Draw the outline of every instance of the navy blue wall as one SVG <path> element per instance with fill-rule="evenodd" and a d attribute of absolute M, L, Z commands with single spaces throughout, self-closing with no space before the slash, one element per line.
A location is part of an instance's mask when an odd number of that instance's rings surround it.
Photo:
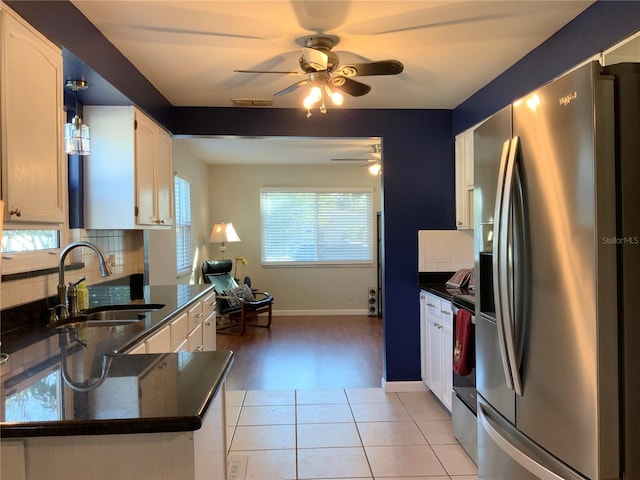
<path fill-rule="evenodd" d="M 519 61 L 460 105 L 454 111 L 454 133 L 459 133 L 488 117 L 503 107 L 553 79 L 596 54 L 609 48 L 636 31 L 640 30 L 640 1 L 598 1 Z"/>
<path fill-rule="evenodd" d="M 307 119 L 304 109 L 258 109 L 177 107 L 175 111 L 175 134 L 216 134 L 262 136 L 361 137 L 382 136 L 383 156 L 383 283 L 385 369 L 387 381 L 420 379 L 419 314 L 417 279 L 418 247 L 417 232 L 421 229 L 455 229 L 454 171 L 451 110 L 375 110 L 331 109 L 324 115 L 317 113 Z"/>
<path fill-rule="evenodd" d="M 7 0 L 8 4 L 56 43 L 67 48 L 89 65 L 136 104 L 176 134 L 292 135 L 297 136 L 382 136 L 384 149 L 383 188 L 384 242 L 384 297 L 385 378 L 389 381 L 420 379 L 418 332 L 419 322 L 417 279 L 417 231 L 421 229 L 454 229 L 454 183 L 453 134 L 477 123 L 503 106 L 640 28 L 640 2 L 597 2 L 546 42 L 453 111 L 423 110 L 368 110 L 330 109 L 326 116 L 317 113 L 307 120 L 303 109 L 172 108 L 164 97 L 67 1 L 21 1 Z"/>

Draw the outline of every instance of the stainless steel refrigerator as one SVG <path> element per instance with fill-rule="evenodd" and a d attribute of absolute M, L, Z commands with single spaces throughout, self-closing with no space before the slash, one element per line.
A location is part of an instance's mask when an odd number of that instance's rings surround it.
<path fill-rule="evenodd" d="M 640 479 L 640 344 L 640 313 L 634 312 L 634 297 L 640 299 L 640 67 L 634 63 L 603 68 L 595 61 L 566 74 L 508 106 L 479 126 L 474 135 L 476 286 L 476 330 L 478 410 L 478 467 L 480 479 L 510 480 L 547 479 Z"/>

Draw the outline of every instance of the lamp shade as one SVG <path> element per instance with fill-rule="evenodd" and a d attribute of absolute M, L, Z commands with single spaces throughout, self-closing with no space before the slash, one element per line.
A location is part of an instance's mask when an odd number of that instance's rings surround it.
<path fill-rule="evenodd" d="M 219 243 L 223 244 L 231 242 L 237 242 L 241 241 L 236 232 L 232 224 L 233 223 L 226 223 L 222 222 L 214 225 L 211 232 L 209 239 L 209 243 Z"/>

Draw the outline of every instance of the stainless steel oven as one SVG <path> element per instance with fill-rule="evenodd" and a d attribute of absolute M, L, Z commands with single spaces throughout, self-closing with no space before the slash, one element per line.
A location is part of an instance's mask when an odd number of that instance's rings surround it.
<path fill-rule="evenodd" d="M 468 310 L 471 314 L 471 336 L 469 344 L 472 366 L 470 373 L 466 375 L 459 375 L 454 369 L 453 374 L 452 422 L 454 435 L 471 458 L 477 463 L 477 402 L 475 356 L 475 299 L 473 295 L 454 295 L 452 304 L 454 317 L 453 331 L 454 352 L 457 335 L 457 319 L 459 310 Z"/>

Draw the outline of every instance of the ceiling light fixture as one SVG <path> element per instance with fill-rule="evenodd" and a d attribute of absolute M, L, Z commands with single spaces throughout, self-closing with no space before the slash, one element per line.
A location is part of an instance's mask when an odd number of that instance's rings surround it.
<path fill-rule="evenodd" d="M 74 116 L 71 123 L 64 124 L 64 133 L 65 153 L 77 155 L 90 155 L 90 137 L 89 128 L 82 120 L 78 114 L 78 90 L 83 90 L 89 87 L 85 80 L 67 80 L 65 86 L 75 92 L 75 109 Z"/>
<path fill-rule="evenodd" d="M 381 174 L 381 168 L 382 168 L 380 163 L 376 162 L 376 163 L 371 164 L 368 168 L 370 174 L 376 176 Z"/>
<path fill-rule="evenodd" d="M 327 110 L 325 102 L 325 96 L 329 98 L 334 105 L 338 106 L 342 105 L 344 101 L 344 97 L 342 93 L 336 90 L 332 90 L 328 85 L 329 76 L 324 72 L 318 72 L 310 74 L 310 76 L 315 81 L 312 85 L 307 96 L 304 98 L 303 103 L 304 108 L 307 109 L 307 118 L 312 116 L 311 110 L 318 104 L 321 113 L 326 114 Z"/>

